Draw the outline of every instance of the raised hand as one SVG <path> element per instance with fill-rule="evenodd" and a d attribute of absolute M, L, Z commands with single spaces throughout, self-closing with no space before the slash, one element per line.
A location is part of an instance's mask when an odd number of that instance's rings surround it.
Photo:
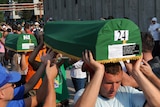
<path fill-rule="evenodd" d="M 56 64 L 52 64 L 51 66 L 51 61 L 49 60 L 48 59 L 46 68 L 46 72 L 48 79 L 49 79 L 53 80 L 53 84 L 54 82 L 54 77 L 55 79 L 58 73 L 58 68 Z"/>
<path fill-rule="evenodd" d="M 151 66 L 144 60 L 143 59 L 143 64 L 141 64 L 140 69 L 143 74 L 147 76 L 153 75 L 153 72 Z"/>
<path fill-rule="evenodd" d="M 38 44 L 42 44 L 42 46 L 44 41 L 43 38 L 44 33 L 39 31 L 38 31 L 34 34 L 37 40 Z"/>
<path fill-rule="evenodd" d="M 142 72 L 140 71 L 140 67 L 142 63 L 142 59 L 143 57 L 142 55 L 140 59 L 139 57 L 139 59 L 132 62 L 132 71 L 131 73 L 133 76 L 138 75 L 136 74 Z"/>
<path fill-rule="evenodd" d="M 42 58 L 41 56 L 41 61 L 46 64 L 47 64 L 48 59 L 49 60 L 52 62 L 53 62 L 55 54 L 54 53 L 52 49 L 49 49 L 46 54 L 43 54 Z"/>
<path fill-rule="evenodd" d="M 85 64 L 87 64 L 87 66 L 89 66 L 92 70 L 97 71 L 95 70 L 100 70 L 100 68 L 103 72 L 104 70 L 104 66 L 105 65 L 101 64 L 93 59 L 93 56 L 90 50 L 84 50 L 86 51 L 82 53 L 82 58 Z"/>

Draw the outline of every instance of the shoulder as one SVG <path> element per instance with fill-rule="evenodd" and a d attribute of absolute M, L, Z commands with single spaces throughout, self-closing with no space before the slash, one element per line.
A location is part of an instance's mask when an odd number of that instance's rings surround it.
<path fill-rule="evenodd" d="M 132 87 L 128 86 L 120 86 L 118 90 L 119 91 L 128 91 L 134 89 Z"/>
<path fill-rule="evenodd" d="M 143 92 L 135 88 L 128 86 L 120 86 L 117 92 L 123 94 L 125 92 L 128 94 L 139 93 L 143 93 Z"/>
<path fill-rule="evenodd" d="M 128 86 L 121 86 L 118 90 L 116 96 L 116 98 L 121 100 L 123 98 L 127 100 L 128 99 L 133 100 L 131 101 L 135 100 L 140 99 L 143 101 L 145 98 L 143 92 L 144 91 L 141 91 L 135 88 Z"/>
<path fill-rule="evenodd" d="M 160 57 L 158 56 L 155 57 L 149 61 L 148 62 L 152 69 L 156 67 L 157 69 L 157 67 L 160 68 Z"/>
<path fill-rule="evenodd" d="M 85 89 L 83 89 L 85 88 L 81 89 L 77 92 L 76 93 L 74 97 L 74 103 L 78 102 L 77 101 L 83 93 Z"/>
<path fill-rule="evenodd" d="M 25 89 L 24 85 L 17 87 L 14 89 L 14 99 L 19 99 L 23 98 Z"/>
<path fill-rule="evenodd" d="M 129 107 L 129 105 L 134 105 L 134 107 L 142 107 L 145 101 L 146 100 L 144 95 L 143 92 L 144 91 L 141 91 L 135 88 L 128 86 L 121 86 L 118 91 L 115 97 L 116 101 L 121 103 L 121 104 L 126 106 L 124 107 Z"/>

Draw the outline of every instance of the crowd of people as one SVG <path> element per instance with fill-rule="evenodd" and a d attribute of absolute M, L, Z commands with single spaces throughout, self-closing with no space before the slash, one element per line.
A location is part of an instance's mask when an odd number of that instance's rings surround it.
<path fill-rule="evenodd" d="M 160 103 L 158 99 L 160 98 L 160 78 L 160 50 L 159 52 L 160 44 L 160 24 L 157 23 L 157 18 L 155 17 L 151 19 L 151 24 L 148 29 L 148 32 L 141 32 L 142 44 L 142 55 L 140 59 L 114 63 L 110 63 L 102 64 L 95 60 L 91 51 L 86 49 L 82 54 L 82 59 L 77 61 L 69 58 L 64 58 L 64 56 L 60 53 L 55 52 L 44 44 L 43 38 L 44 34 L 43 29 L 37 21 L 33 26 L 28 23 L 19 24 L 15 24 L 9 25 L 5 23 L 1 25 L 0 30 L 1 35 L 0 40 L 0 106 L 3 107 L 69 107 L 69 95 L 68 88 L 66 82 L 66 69 L 70 69 L 70 74 L 75 90 L 74 103 L 74 107 L 159 107 Z M 21 52 L 16 52 L 5 47 L 5 40 L 8 34 L 30 34 L 36 37 L 38 45 L 34 49 L 33 51 Z M 93 73 L 89 80 L 88 74 Z M 10 65 L 10 68 L 7 66 Z"/>
<path fill-rule="evenodd" d="M 5 94 L 0 99 L 1 104 L 0 105 L 3 107 L 30 107 L 35 106 L 40 107 L 44 106 L 45 107 L 65 106 L 67 107 L 69 103 L 68 100 L 69 96 L 67 87 L 66 82 L 66 74 L 65 69 L 62 63 L 63 59 L 58 62 L 57 64 L 57 60 L 62 56 L 55 52 L 54 52 L 50 49 L 44 45 L 43 36 L 43 30 L 40 26 L 38 22 L 35 22 L 35 24 L 31 26 L 31 24 L 27 23 L 26 22 L 23 26 L 19 24 L 7 25 L 9 24 L 2 24 L 0 28 L 1 28 L 1 34 L 0 50 L 1 50 L 0 54 L 1 54 L 0 58 L 2 74 L 0 74 L 1 79 L 0 83 L 1 85 L 0 87 L 1 95 Z M 31 36 L 35 36 L 38 45 L 34 49 L 33 51 L 27 51 L 21 52 L 13 51 L 13 49 L 6 48 L 5 45 L 5 41 L 8 34 L 30 34 Z M 12 78 L 12 71 L 16 71 L 16 73 L 14 78 L 14 74 Z M 62 83 L 58 83 L 57 81 L 60 77 Z M 11 84 L 14 84 L 12 88 Z M 57 82 L 58 86 L 54 84 L 56 84 Z M 7 75 L 4 77 L 2 76 Z M 59 74 L 62 73 L 62 75 Z M 50 72 L 53 71 L 55 72 Z"/>

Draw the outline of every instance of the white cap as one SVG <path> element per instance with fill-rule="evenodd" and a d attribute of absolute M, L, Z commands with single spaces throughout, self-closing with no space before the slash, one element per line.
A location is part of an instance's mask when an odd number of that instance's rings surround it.
<path fill-rule="evenodd" d="M 39 25 L 39 23 L 37 22 L 35 22 L 35 25 Z"/>
<path fill-rule="evenodd" d="M 5 25 L 3 25 L 2 28 L 3 30 L 7 30 L 7 26 Z"/>
<path fill-rule="evenodd" d="M 153 17 L 152 20 L 153 21 L 157 22 L 157 18 L 155 17 Z"/>

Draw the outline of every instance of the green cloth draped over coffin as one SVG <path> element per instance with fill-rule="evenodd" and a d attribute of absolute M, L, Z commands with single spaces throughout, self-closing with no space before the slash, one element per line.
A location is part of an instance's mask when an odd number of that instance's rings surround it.
<path fill-rule="evenodd" d="M 99 20 L 95 21 L 61 21 L 47 22 L 44 28 L 44 40 L 46 45 L 50 47 L 54 50 L 63 54 L 71 58 L 73 58 L 79 60 L 82 56 L 82 52 L 86 49 L 91 50 L 95 59 L 99 62 L 102 63 L 119 62 L 117 61 L 134 60 L 139 59 L 141 56 L 142 48 L 140 30 L 138 26 L 133 22 L 131 20 L 125 19 L 113 19 L 111 20 L 103 21 Z"/>
<path fill-rule="evenodd" d="M 33 51 L 35 47 L 36 45 L 37 47 L 37 41 L 35 37 L 35 36 L 28 34 L 11 34 L 7 35 L 5 42 L 5 47 L 9 49 L 10 50 L 17 52 L 26 52 Z"/>

